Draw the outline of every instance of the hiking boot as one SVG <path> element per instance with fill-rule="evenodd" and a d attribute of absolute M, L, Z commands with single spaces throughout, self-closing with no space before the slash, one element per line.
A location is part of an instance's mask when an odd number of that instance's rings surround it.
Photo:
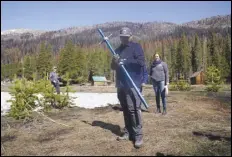
<path fill-rule="evenodd" d="M 136 140 L 134 145 L 136 149 L 137 148 L 141 148 L 143 144 L 143 140 L 142 139 L 140 140 Z"/>
<path fill-rule="evenodd" d="M 162 113 L 162 115 L 166 115 L 167 113 L 165 108 Z"/>
<path fill-rule="evenodd" d="M 161 109 L 159 108 L 158 107 L 156 113 L 161 113 Z"/>
<path fill-rule="evenodd" d="M 118 141 L 125 140 L 129 140 L 129 135 L 127 134 L 122 135 L 124 136 L 118 136 L 117 139 Z"/>

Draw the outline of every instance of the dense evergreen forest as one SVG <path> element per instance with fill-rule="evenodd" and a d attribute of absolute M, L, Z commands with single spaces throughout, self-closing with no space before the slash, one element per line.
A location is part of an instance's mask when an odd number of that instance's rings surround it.
<path fill-rule="evenodd" d="M 103 75 L 112 81 L 113 77 L 113 72 L 110 70 L 111 54 L 105 45 L 100 45 L 82 46 L 75 44 L 70 40 L 60 49 L 58 53 L 54 53 L 50 44 L 43 43 L 39 45 L 38 51 L 30 55 L 26 55 L 21 58 L 19 54 L 21 54 L 20 49 L 7 49 L 7 60 L 9 64 L 1 64 L 1 79 L 10 78 L 12 79 L 15 73 L 19 77 L 23 76 L 31 80 L 33 75 L 35 72 L 39 78 L 44 77 L 45 74 L 49 73 L 54 65 L 58 67 L 58 71 L 61 75 L 65 75 L 65 72 L 69 72 L 71 78 L 75 80 L 79 83 L 88 81 L 90 74 L 95 75 Z M 220 70 L 223 77 L 226 78 L 230 76 L 231 60 L 231 34 L 224 36 L 212 32 L 208 37 L 200 38 L 196 33 L 193 37 L 188 37 L 183 33 L 180 38 L 168 38 L 161 40 L 139 41 L 144 50 L 147 67 L 149 68 L 155 53 L 159 53 L 163 61 L 167 62 L 169 68 L 170 80 L 178 79 L 181 75 L 187 80 L 191 74 L 202 69 L 206 70 L 208 66 L 215 65 Z"/>
<path fill-rule="evenodd" d="M 230 15 L 224 19 L 220 17 L 203 20 L 196 22 L 190 22 L 183 26 L 177 26 L 171 23 L 164 23 L 160 24 L 156 23 L 139 24 L 127 23 L 120 23 L 106 24 L 102 26 L 103 30 L 106 35 L 112 32 L 112 37 L 110 41 L 115 49 L 120 44 L 117 32 L 123 25 L 130 27 L 134 33 L 134 41 L 138 42 L 142 45 L 145 55 L 146 63 L 148 70 L 153 59 L 153 55 L 156 53 L 160 54 L 162 60 L 168 63 L 170 81 L 178 80 L 181 77 L 187 80 L 195 72 L 201 70 L 205 71 L 208 67 L 213 65 L 220 70 L 222 78 L 226 79 L 230 82 L 231 72 L 231 38 Z M 30 39 L 30 34 L 21 35 L 21 39 L 6 39 L 7 35 L 1 41 L 1 80 L 7 79 L 13 79 L 14 75 L 20 77 L 24 76 L 28 79 L 32 79 L 32 76 L 37 76 L 38 79 L 47 75 L 51 70 L 53 66 L 57 66 L 59 74 L 63 76 L 68 72 L 73 80 L 78 83 L 86 82 L 90 80 L 90 76 L 95 75 L 104 75 L 108 79 L 113 81 L 114 75 L 113 71 L 110 69 L 111 55 L 105 44 L 99 45 L 100 40 L 100 36 L 95 29 L 87 29 L 78 34 L 72 34 L 73 29 L 71 29 L 68 36 L 62 35 L 62 31 L 58 32 L 60 36 L 54 38 L 54 32 L 48 32 L 35 39 Z M 158 34 L 159 31 L 164 33 Z M 208 25 L 213 26 L 208 28 Z M 66 33 L 69 31 L 67 28 Z"/>

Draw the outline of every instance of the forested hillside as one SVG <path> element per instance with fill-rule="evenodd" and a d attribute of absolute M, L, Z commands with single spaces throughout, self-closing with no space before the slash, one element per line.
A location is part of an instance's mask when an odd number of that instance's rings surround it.
<path fill-rule="evenodd" d="M 105 75 L 108 79 L 112 79 L 113 74 L 110 68 L 111 55 L 108 49 L 103 45 L 97 45 L 101 40 L 96 28 L 101 28 L 106 35 L 112 34 L 110 41 L 115 48 L 119 43 L 118 33 L 121 27 L 126 26 L 132 29 L 134 36 L 134 40 L 140 42 L 145 52 L 146 61 L 148 68 L 152 60 L 152 56 L 156 53 L 160 53 L 162 59 L 168 63 L 170 80 L 177 79 L 182 75 L 186 80 L 193 73 L 201 69 L 205 70 L 209 66 L 214 65 L 221 70 L 222 77 L 226 78 L 230 76 L 231 60 L 231 15 L 225 16 L 217 16 L 197 21 L 193 21 L 179 25 L 173 23 L 163 22 L 136 23 L 128 22 L 115 22 L 86 27 L 74 27 L 50 32 L 27 30 L 18 30 L 1 32 L 1 79 L 9 78 L 13 78 L 14 74 L 32 79 L 33 74 L 37 74 L 40 78 L 50 71 L 52 66 L 56 65 L 60 74 L 64 76 L 67 71 L 72 76 L 70 77 L 80 83 L 88 81 L 90 72 L 94 75 Z"/>

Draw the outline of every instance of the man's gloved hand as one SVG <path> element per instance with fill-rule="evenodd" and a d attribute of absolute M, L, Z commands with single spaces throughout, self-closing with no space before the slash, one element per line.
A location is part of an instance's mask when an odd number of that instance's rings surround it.
<path fill-rule="evenodd" d="M 55 84 L 56 84 L 56 81 L 55 80 L 51 81 Z"/>
<path fill-rule="evenodd" d="M 127 59 L 119 59 L 118 65 L 119 64 L 120 65 L 124 65 L 124 61 Z"/>
<path fill-rule="evenodd" d="M 118 62 L 120 58 L 121 57 L 117 54 L 116 53 L 113 57 L 114 62 L 117 63 L 118 63 Z"/>
<path fill-rule="evenodd" d="M 141 83 L 143 84 L 140 86 L 144 87 L 145 85 L 145 83 Z"/>
<path fill-rule="evenodd" d="M 117 54 L 116 53 L 113 57 L 114 61 L 116 61 L 117 62 L 120 58 L 121 57 Z"/>
<path fill-rule="evenodd" d="M 126 59 L 120 59 L 120 56 L 117 54 L 113 56 L 113 58 L 114 62 L 118 65 L 123 65 L 125 60 Z"/>

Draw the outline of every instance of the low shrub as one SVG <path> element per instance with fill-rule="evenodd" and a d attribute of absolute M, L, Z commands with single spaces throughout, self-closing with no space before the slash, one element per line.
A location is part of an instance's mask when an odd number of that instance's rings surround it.
<path fill-rule="evenodd" d="M 191 90 L 191 86 L 190 85 L 186 80 L 181 79 L 175 82 L 170 83 L 169 86 L 169 90 L 172 91 L 187 91 Z"/>
<path fill-rule="evenodd" d="M 14 83 L 10 90 L 10 93 L 12 97 L 8 102 L 11 102 L 11 107 L 8 116 L 10 116 L 16 119 L 21 119 L 30 118 L 33 111 L 36 107 L 42 107 L 43 111 L 48 111 L 53 107 L 55 107 L 61 109 L 65 107 L 67 107 L 72 103 L 72 99 L 69 95 L 70 90 L 71 91 L 69 84 L 69 82 L 65 88 L 65 93 L 63 94 L 56 94 L 55 90 L 53 86 L 50 81 L 45 78 L 40 80 L 35 81 L 29 81 L 24 78 L 22 79 L 15 79 Z"/>

